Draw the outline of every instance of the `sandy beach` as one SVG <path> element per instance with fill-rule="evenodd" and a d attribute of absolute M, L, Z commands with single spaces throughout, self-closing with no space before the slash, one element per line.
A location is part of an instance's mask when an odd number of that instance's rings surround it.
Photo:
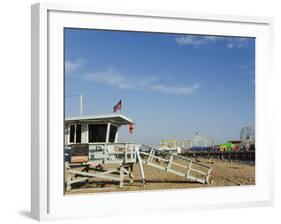
<path fill-rule="evenodd" d="M 87 183 L 80 184 L 73 186 L 72 190 L 65 194 L 80 194 L 91 193 L 112 192 L 135 191 L 169 189 L 194 188 L 205 187 L 239 186 L 242 185 L 255 185 L 255 165 L 250 163 L 231 162 L 227 161 L 215 160 L 200 159 L 201 163 L 208 165 L 212 167 L 212 174 L 210 180 L 210 184 L 204 184 L 196 183 L 189 181 L 182 177 L 171 174 L 148 166 L 144 166 L 144 169 L 146 181 L 146 185 L 143 185 L 141 179 L 140 172 L 138 164 L 134 164 L 133 174 L 134 176 L 134 182 L 130 183 L 128 177 L 124 181 L 124 187 L 119 189 L 119 183 L 115 181 L 106 181 L 101 179 L 95 178 L 90 179 Z"/>

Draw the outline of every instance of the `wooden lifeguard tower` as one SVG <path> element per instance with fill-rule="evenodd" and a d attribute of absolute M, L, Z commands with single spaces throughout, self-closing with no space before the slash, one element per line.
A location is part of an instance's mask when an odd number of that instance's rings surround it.
<path fill-rule="evenodd" d="M 120 187 L 122 187 L 124 177 L 128 176 L 131 182 L 133 182 L 133 167 L 134 163 L 139 162 L 140 169 L 143 182 L 145 181 L 142 164 L 139 152 L 139 145 L 135 143 L 118 143 L 118 137 L 119 129 L 125 125 L 132 125 L 133 121 L 127 117 L 119 113 L 115 113 L 106 115 L 84 116 L 65 118 L 65 167 L 66 189 L 67 191 L 71 190 L 71 184 L 87 181 L 91 178 L 99 178 L 118 181 Z M 102 164 L 111 164 L 110 169 L 104 169 Z"/>

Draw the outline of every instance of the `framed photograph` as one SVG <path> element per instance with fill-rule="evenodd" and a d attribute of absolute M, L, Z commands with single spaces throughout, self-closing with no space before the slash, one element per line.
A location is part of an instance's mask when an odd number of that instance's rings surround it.
<path fill-rule="evenodd" d="M 111 9 L 99 9 L 95 7 L 41 3 L 32 6 L 32 197 L 32 217 L 39 220 L 124 215 L 152 212 L 182 211 L 197 209 L 269 205 L 273 203 L 272 126 L 270 115 L 270 90 L 272 83 L 271 61 L 273 20 L 269 18 L 178 12 Z"/>

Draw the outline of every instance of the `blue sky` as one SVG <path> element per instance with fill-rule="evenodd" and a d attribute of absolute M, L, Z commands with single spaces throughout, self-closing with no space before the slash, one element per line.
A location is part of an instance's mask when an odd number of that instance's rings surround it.
<path fill-rule="evenodd" d="M 173 34 L 109 31 L 78 29 L 65 29 L 65 95 L 82 94 L 84 102 L 84 114 L 110 114 L 114 105 L 121 99 L 123 103 L 122 113 L 135 121 L 136 125 L 134 137 L 130 136 L 127 127 L 123 127 L 120 134 L 120 141 L 137 141 L 141 143 L 157 145 L 161 139 L 172 139 L 185 140 L 190 139 L 197 131 L 201 135 L 220 143 L 230 140 L 239 139 L 240 129 L 247 125 L 254 126 L 255 116 L 255 38 L 248 38 Z M 78 97 L 66 97 L 65 102 L 66 116 L 79 115 L 79 102 Z"/>

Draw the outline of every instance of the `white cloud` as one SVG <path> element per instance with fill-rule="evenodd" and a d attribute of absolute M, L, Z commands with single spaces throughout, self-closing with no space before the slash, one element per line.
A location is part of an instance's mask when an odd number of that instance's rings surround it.
<path fill-rule="evenodd" d="M 157 85 L 151 85 L 148 87 L 152 90 L 161 92 L 169 94 L 187 95 L 190 94 L 199 88 L 200 86 L 199 84 L 195 84 L 188 86 L 171 86 L 159 85 L 155 84 Z"/>
<path fill-rule="evenodd" d="M 118 88 L 123 89 L 132 89 L 137 87 L 135 84 L 128 82 L 127 78 L 114 72 L 113 70 L 109 69 L 108 70 L 100 72 L 97 72 L 85 75 L 84 78 L 87 80 L 92 81 L 98 83 L 107 84 L 118 87 Z"/>
<path fill-rule="evenodd" d="M 207 41 L 200 37 L 192 36 L 179 36 L 181 37 L 176 37 L 175 39 L 176 43 L 178 43 L 180 45 L 186 45 L 199 46 L 207 44 Z"/>
<path fill-rule="evenodd" d="M 77 70 L 82 66 L 85 64 L 85 60 L 81 58 L 79 59 L 78 59 L 74 61 L 67 61 L 66 59 L 65 64 L 65 70 L 66 74 L 69 74 Z"/>
<path fill-rule="evenodd" d="M 206 49 L 211 49 L 211 45 L 218 42 L 225 41 L 225 46 L 227 49 L 238 48 L 244 48 L 248 46 L 248 38 L 233 37 L 213 36 L 202 36 L 190 35 L 186 35 L 184 36 L 179 36 L 174 39 L 175 42 L 180 45 L 187 45 L 192 46 L 198 48 L 202 46 L 206 47 Z"/>
<path fill-rule="evenodd" d="M 215 41 L 224 40 L 225 38 L 226 37 L 214 36 L 203 36 L 204 39 L 215 42 Z"/>
<path fill-rule="evenodd" d="M 181 95 L 186 95 L 190 94 L 199 88 L 201 86 L 198 84 L 188 85 L 176 86 L 166 85 L 160 83 L 161 79 L 157 76 L 150 76 L 140 80 L 130 80 L 127 76 L 116 73 L 114 70 L 109 69 L 102 72 L 97 72 L 85 75 L 84 78 L 89 81 L 91 81 L 102 84 L 105 84 L 117 87 L 121 89 L 132 90 L 140 90 L 153 91 L 161 93 Z"/>
<path fill-rule="evenodd" d="M 227 47 L 228 49 L 237 48 L 244 48 L 248 46 L 248 39 L 246 38 L 241 38 L 237 37 L 235 38 L 231 38 L 227 39 Z"/>

